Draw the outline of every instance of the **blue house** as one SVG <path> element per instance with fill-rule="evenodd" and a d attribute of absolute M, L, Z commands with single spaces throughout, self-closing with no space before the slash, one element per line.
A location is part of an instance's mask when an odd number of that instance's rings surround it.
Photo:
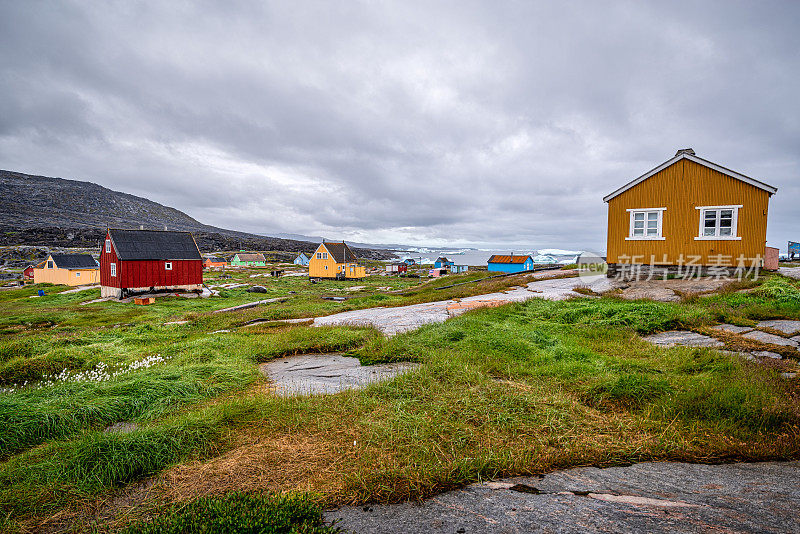
<path fill-rule="evenodd" d="M 309 264 L 309 257 L 307 257 L 304 253 L 300 253 L 297 257 L 293 262 L 294 264 L 304 266 L 308 266 Z"/>
<path fill-rule="evenodd" d="M 488 271 L 511 273 L 527 271 L 534 269 L 534 262 L 530 255 L 523 256 L 511 255 L 492 255 L 488 261 Z"/>
<path fill-rule="evenodd" d="M 402 261 L 407 265 L 415 265 L 415 260 L 411 258 L 408 258 Z"/>
<path fill-rule="evenodd" d="M 467 272 L 469 269 L 468 265 L 452 265 L 450 271 L 455 274 L 460 273 Z"/>
<path fill-rule="evenodd" d="M 455 263 L 449 260 L 445 257 L 439 257 L 434 263 L 434 268 L 444 268 L 448 269 L 452 267 Z"/>

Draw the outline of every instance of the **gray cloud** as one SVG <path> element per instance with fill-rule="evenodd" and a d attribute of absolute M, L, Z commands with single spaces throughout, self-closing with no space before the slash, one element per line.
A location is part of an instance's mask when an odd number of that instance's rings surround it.
<path fill-rule="evenodd" d="M 702 156 L 779 187 L 771 207 L 768 241 L 784 248 L 787 239 L 800 240 L 796 211 L 800 198 L 800 116 L 796 97 L 800 83 L 800 39 L 795 30 L 800 8 L 796 3 L 513 3 L 452 2 L 448 3 L 212 2 L 180 3 L 112 2 L 101 8 L 76 1 L 56 3 L 0 3 L 0 168 L 87 180 L 174 206 L 209 224 L 262 233 L 291 232 L 377 242 L 508 244 L 603 249 L 607 211 L 601 197 L 671 156 L 678 147 L 691 146 Z"/>

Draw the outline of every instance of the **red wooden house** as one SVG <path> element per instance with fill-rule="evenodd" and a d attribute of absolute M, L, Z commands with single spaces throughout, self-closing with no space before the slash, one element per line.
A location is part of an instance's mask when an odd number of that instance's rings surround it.
<path fill-rule="evenodd" d="M 123 298 L 142 293 L 176 291 L 202 291 L 203 277 L 203 261 L 196 243 L 190 233 L 173 231 L 129 230 L 109 229 L 100 256 L 101 297 Z"/>
<path fill-rule="evenodd" d="M 43 262 L 42 262 L 36 266 L 32 265 L 27 266 L 23 271 L 23 279 L 26 280 L 34 280 L 34 268 L 43 266 Z"/>

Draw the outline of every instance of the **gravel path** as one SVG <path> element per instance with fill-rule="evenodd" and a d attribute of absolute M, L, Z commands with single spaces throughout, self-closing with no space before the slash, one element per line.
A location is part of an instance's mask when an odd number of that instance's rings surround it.
<path fill-rule="evenodd" d="M 371 325 L 390 336 L 403 332 L 413 330 L 426 324 L 443 322 L 454 315 L 467 310 L 447 310 L 458 302 L 454 300 L 443 301 L 388 308 L 379 307 L 340 313 L 314 319 L 313 326 L 340 325 Z M 612 288 L 610 280 L 603 275 L 598 276 L 540 280 L 529 283 L 526 287 L 460 299 L 460 303 L 494 303 L 498 301 L 513 302 L 520 302 L 533 298 L 543 298 L 551 300 L 562 300 L 580 295 L 572 290 L 583 285 L 599 293 Z"/>
<path fill-rule="evenodd" d="M 445 493 L 419 504 L 415 503 L 345 507 L 326 513 L 325 518 L 347 531 L 363 534 L 392 532 L 439 533 L 568 533 L 599 532 L 634 533 L 686 533 L 709 532 L 742 533 L 800 533 L 800 521 L 796 513 L 800 506 L 800 462 L 778 462 L 705 465 L 668 462 L 644 462 L 632 466 L 601 469 L 588 467 L 553 472 L 543 477 L 523 477 L 470 485 L 462 489 Z"/>

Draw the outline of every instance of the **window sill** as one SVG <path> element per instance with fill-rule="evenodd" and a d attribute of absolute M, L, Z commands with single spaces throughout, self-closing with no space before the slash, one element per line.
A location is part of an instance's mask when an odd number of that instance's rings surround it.
<path fill-rule="evenodd" d="M 626 237 L 625 240 L 630 241 L 650 241 L 665 240 L 665 237 Z"/>
<path fill-rule="evenodd" d="M 695 237 L 694 240 L 705 241 L 719 241 L 723 240 L 728 241 L 734 241 L 741 240 L 741 237 L 732 237 L 712 236 L 701 236 L 699 237 Z"/>

